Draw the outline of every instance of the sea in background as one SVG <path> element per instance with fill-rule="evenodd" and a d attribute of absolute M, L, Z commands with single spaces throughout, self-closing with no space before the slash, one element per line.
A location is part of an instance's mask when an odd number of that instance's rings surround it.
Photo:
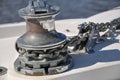
<path fill-rule="evenodd" d="M 59 6 L 61 9 L 61 13 L 56 17 L 57 21 L 59 19 L 64 19 L 79 18 L 86 18 L 96 14 L 104 11 L 109 10 L 115 7 L 120 6 L 120 0 L 48 0 L 49 3 L 52 4 Z M 16 22 L 20 22 L 25 20 L 23 19 L 20 17 L 19 18 L 18 11 L 18 10 L 26 6 L 27 6 L 28 2 L 28 0 L 0 0 L 0 24 L 11 23 Z"/>

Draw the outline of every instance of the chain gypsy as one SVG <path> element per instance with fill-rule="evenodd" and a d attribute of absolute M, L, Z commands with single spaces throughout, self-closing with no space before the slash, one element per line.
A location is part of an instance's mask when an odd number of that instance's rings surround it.
<path fill-rule="evenodd" d="M 38 76 L 42 75 L 55 74 L 63 72 L 69 69 L 72 65 L 72 59 L 69 55 L 68 53 L 68 49 L 66 45 L 66 37 L 64 34 L 60 33 L 59 33 L 55 30 L 55 26 L 54 20 L 55 16 L 59 13 L 59 7 L 47 4 L 46 0 L 30 0 L 29 3 L 29 5 L 27 7 L 20 10 L 19 11 L 19 15 L 24 18 L 25 18 L 27 26 L 26 25 L 27 29 L 26 33 L 19 38 L 17 39 L 16 46 L 16 50 L 18 51 L 19 55 L 14 64 L 14 67 L 16 71 L 26 75 Z"/>

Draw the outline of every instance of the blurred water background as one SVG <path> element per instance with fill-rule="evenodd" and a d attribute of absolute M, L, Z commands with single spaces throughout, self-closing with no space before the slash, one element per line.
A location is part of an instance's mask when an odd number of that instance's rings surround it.
<path fill-rule="evenodd" d="M 96 14 L 104 11 L 109 10 L 115 7 L 120 6 L 120 0 L 47 0 L 51 3 L 49 4 L 54 4 L 60 7 L 61 8 L 61 12 L 57 17 L 56 19 L 64 19 L 79 18 L 86 18 Z M 11 23 L 16 22 L 20 22 L 25 20 L 23 19 L 20 17 L 19 18 L 18 11 L 18 10 L 26 6 L 27 6 L 28 2 L 28 0 L 0 0 L 0 24 Z"/>

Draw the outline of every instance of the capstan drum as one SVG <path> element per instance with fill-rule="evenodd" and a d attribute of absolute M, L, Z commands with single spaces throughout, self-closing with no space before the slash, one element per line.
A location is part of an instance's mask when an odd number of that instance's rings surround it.
<path fill-rule="evenodd" d="M 66 37 L 64 34 L 60 33 L 58 33 L 55 29 L 55 16 L 59 13 L 60 9 L 58 8 L 60 7 L 48 5 L 46 0 L 30 0 L 29 3 L 29 5 L 27 7 L 20 10 L 19 11 L 19 15 L 25 19 L 26 23 L 27 30 L 26 33 L 19 38 L 18 39 L 16 43 L 16 49 L 19 53 L 19 56 L 15 62 L 14 65 L 16 71 L 26 75 L 39 75 L 55 74 L 63 72 L 67 70 L 71 67 L 72 63 L 71 58 L 68 54 L 68 50 L 66 44 Z"/>

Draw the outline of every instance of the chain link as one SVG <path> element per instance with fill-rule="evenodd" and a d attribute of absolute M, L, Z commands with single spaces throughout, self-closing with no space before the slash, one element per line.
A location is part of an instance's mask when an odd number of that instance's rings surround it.
<path fill-rule="evenodd" d="M 89 23 L 85 22 L 83 23 L 78 25 L 79 29 L 78 35 L 71 38 L 69 38 L 68 42 L 68 46 L 73 46 L 72 52 L 73 51 L 82 50 L 85 46 L 85 52 L 92 53 L 90 52 L 94 52 L 93 49 L 93 47 L 94 45 L 103 41 L 103 36 L 106 37 L 108 37 L 113 36 L 116 30 L 116 29 L 120 29 L 119 26 L 120 28 L 120 18 L 116 18 L 118 19 L 114 19 L 113 21 L 104 23 L 100 23 L 88 22 Z M 105 32 L 105 34 L 101 36 L 100 37 L 100 32 Z"/>

